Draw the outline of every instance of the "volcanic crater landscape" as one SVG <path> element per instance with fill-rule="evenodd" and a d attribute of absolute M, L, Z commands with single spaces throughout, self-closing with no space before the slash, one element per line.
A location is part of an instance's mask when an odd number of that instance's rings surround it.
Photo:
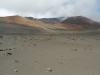
<path fill-rule="evenodd" d="M 93 21 L 93 20 L 83 16 L 75 16 L 69 17 L 65 19 L 61 18 L 46 18 L 38 19 L 31 17 L 24 17 L 17 15 L 13 16 L 0 17 L 0 75 L 100 75 L 100 59 L 99 61 L 100 55 L 100 22 Z"/>

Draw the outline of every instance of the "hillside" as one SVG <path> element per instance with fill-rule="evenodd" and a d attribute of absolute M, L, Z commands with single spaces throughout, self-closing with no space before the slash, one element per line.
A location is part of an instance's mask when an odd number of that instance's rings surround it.
<path fill-rule="evenodd" d="M 66 25 L 70 24 L 74 26 L 75 25 L 77 25 L 83 27 L 85 29 L 86 28 L 87 29 L 96 28 L 100 28 L 100 23 L 94 21 L 88 18 L 81 16 L 77 16 L 73 17 L 70 17 L 63 21 L 62 23 L 65 25 Z"/>
<path fill-rule="evenodd" d="M 17 32 L 22 33 L 20 32 L 32 33 L 30 32 L 35 33 L 39 33 L 43 32 L 46 33 L 51 32 L 49 33 L 54 32 L 59 32 L 73 30 L 71 31 L 75 30 L 75 31 L 79 30 L 92 29 L 96 29 L 100 28 L 100 23 L 94 21 L 88 18 L 81 16 L 70 17 L 66 19 L 60 23 L 59 22 L 55 23 L 47 23 L 46 21 L 46 23 L 42 21 L 39 20 L 41 19 L 37 19 L 33 20 L 32 18 L 32 20 L 27 18 L 16 15 L 17 16 L 13 16 L 1 17 L 0 20 L 0 32 Z M 53 21 L 53 19 L 50 19 L 50 21 Z"/>
<path fill-rule="evenodd" d="M 38 22 L 40 21 L 34 21 L 33 23 L 33 21 L 23 17 L 19 16 L 6 16 L 8 17 L 4 17 L 0 18 L 0 22 L 2 23 L 15 24 L 27 26 L 30 26 L 42 29 L 47 31 L 51 31 L 50 30 L 42 25 L 42 23 L 45 24 L 42 22 L 41 21 L 41 26 Z"/>
<path fill-rule="evenodd" d="M 58 18 L 42 18 L 38 19 L 33 17 L 24 17 L 31 20 L 39 20 L 45 23 L 60 23 L 62 18 L 64 17 Z"/>

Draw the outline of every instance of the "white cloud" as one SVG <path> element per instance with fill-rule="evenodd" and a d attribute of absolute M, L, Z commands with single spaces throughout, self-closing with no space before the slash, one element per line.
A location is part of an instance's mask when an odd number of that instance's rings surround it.
<path fill-rule="evenodd" d="M 17 15 L 15 13 L 10 11 L 10 12 L 5 9 L 0 9 L 0 16 L 2 17 L 10 15 Z"/>
<path fill-rule="evenodd" d="M 17 14 L 23 16 L 28 16 L 39 17 L 37 18 L 42 17 L 55 17 L 68 16 L 66 17 L 71 16 L 76 16 L 80 15 L 88 17 L 93 19 L 94 20 L 100 21 L 100 12 L 97 12 L 98 7 L 100 7 L 100 3 L 99 5 L 100 1 L 98 0 L 0 0 L 0 8 L 1 6 L 0 12 L 0 16 L 12 15 Z"/>

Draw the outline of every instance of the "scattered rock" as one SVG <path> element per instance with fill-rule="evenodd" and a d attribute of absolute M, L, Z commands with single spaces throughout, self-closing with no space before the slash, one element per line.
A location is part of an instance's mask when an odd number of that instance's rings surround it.
<path fill-rule="evenodd" d="M 64 64 L 63 63 L 59 61 L 60 64 Z"/>
<path fill-rule="evenodd" d="M 0 51 L 9 51 L 13 49 L 11 49 L 0 49 Z"/>
<path fill-rule="evenodd" d="M 36 46 L 36 44 L 33 45 Z"/>
<path fill-rule="evenodd" d="M 0 36 L 0 38 L 3 38 L 3 36 Z"/>
<path fill-rule="evenodd" d="M 74 49 L 74 51 L 77 51 L 77 49 Z"/>
<path fill-rule="evenodd" d="M 7 49 L 10 50 L 12 49 Z"/>
<path fill-rule="evenodd" d="M 17 60 L 13 61 L 16 63 L 19 63 L 19 61 Z"/>
<path fill-rule="evenodd" d="M 12 55 L 12 53 L 8 52 L 7 51 L 7 55 Z"/>
<path fill-rule="evenodd" d="M 49 66 L 46 71 L 47 72 L 52 72 L 52 70 Z"/>
<path fill-rule="evenodd" d="M 84 40 L 83 37 L 82 40 Z"/>
<path fill-rule="evenodd" d="M 0 49 L 0 51 L 3 51 L 3 49 Z"/>
<path fill-rule="evenodd" d="M 37 62 L 36 60 L 35 62 Z"/>
<path fill-rule="evenodd" d="M 18 72 L 18 70 L 16 69 L 13 71 Z"/>

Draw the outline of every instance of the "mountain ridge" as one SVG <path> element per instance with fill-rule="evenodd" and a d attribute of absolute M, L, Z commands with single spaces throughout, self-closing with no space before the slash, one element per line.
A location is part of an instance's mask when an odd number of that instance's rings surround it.
<path fill-rule="evenodd" d="M 82 16 L 73 16 L 75 17 L 70 17 L 63 21 L 62 23 L 65 24 L 73 24 L 82 26 L 84 28 L 88 28 L 86 29 L 93 28 L 98 28 L 99 27 L 100 29 L 100 23 L 92 20 L 86 17 Z"/>
<path fill-rule="evenodd" d="M 63 30 L 64 31 L 73 30 L 77 31 L 75 30 L 81 30 L 92 29 L 96 29 L 100 28 L 100 23 L 92 20 L 88 18 L 83 16 L 79 16 L 69 17 L 66 19 L 62 21 L 54 23 L 54 21 L 53 20 L 57 18 L 55 18 L 46 19 L 51 21 L 45 22 L 39 19 L 35 19 L 31 17 L 29 18 L 16 15 L 14 16 L 0 17 L 0 23 L 6 23 L 6 25 L 8 24 L 9 26 L 7 26 L 6 27 L 7 30 L 7 27 L 11 26 L 9 24 L 14 24 L 12 25 L 16 24 L 19 25 L 23 25 L 24 27 L 27 26 L 33 27 L 33 29 L 36 28 L 36 29 L 41 31 L 42 33 L 42 31 L 49 32 L 55 32 L 56 31 L 57 33 L 57 30 Z"/>

